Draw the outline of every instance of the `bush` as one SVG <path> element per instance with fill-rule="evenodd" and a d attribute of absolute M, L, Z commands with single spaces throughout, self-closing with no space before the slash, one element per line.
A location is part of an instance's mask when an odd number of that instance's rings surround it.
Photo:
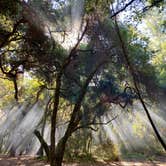
<path fill-rule="evenodd" d="M 96 146 L 95 150 L 93 151 L 95 152 L 93 152 L 96 157 L 104 160 L 115 161 L 119 161 L 119 153 L 116 145 L 114 144 L 113 143 L 111 140 L 107 140 L 106 142 L 100 145 Z"/>

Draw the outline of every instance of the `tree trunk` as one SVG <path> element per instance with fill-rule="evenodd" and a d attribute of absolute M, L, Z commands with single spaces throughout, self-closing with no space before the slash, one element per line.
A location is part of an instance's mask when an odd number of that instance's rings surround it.
<path fill-rule="evenodd" d="M 166 145 L 164 141 L 160 135 L 160 134 L 157 129 L 153 121 L 147 108 L 140 94 L 138 88 L 137 90 L 137 94 L 138 92 L 139 99 L 143 107 L 145 112 L 146 112 L 147 118 L 148 118 L 151 125 L 155 133 L 158 140 L 166 152 Z"/>
<path fill-rule="evenodd" d="M 141 93 L 139 89 L 139 87 L 137 81 L 137 77 L 136 79 L 135 74 L 132 64 L 130 62 L 127 51 L 126 50 L 124 43 L 121 36 L 118 24 L 116 19 L 115 18 L 115 23 L 118 36 L 120 40 L 122 49 L 123 50 L 123 54 L 126 62 L 126 64 L 130 73 L 132 77 L 135 89 L 141 103 L 143 107 L 149 121 L 152 127 L 157 138 L 161 145 L 164 149 L 166 152 L 166 145 L 160 134 L 155 125 L 150 115 L 149 111 L 146 106 L 144 101 L 141 95 Z"/>
<path fill-rule="evenodd" d="M 61 83 L 61 78 L 62 74 L 61 73 L 57 76 L 56 83 L 56 87 L 54 97 L 54 106 L 51 118 L 51 136 L 50 141 L 51 139 L 50 152 L 50 165 L 52 166 L 56 166 L 55 163 L 55 140 L 56 124 L 56 119 L 58 110 L 59 102 L 60 91 Z"/>
<path fill-rule="evenodd" d="M 58 144 L 56 148 L 55 155 L 55 162 L 56 160 L 55 166 L 62 166 L 63 158 L 64 156 L 66 143 L 68 139 L 70 136 L 65 136 L 62 138 L 61 139 Z"/>
<path fill-rule="evenodd" d="M 75 130 L 75 129 L 78 125 L 82 117 L 80 112 L 81 104 L 84 98 L 87 91 L 87 88 L 94 75 L 97 71 L 105 62 L 99 63 L 96 67 L 90 74 L 86 80 L 83 87 L 82 88 L 80 94 L 72 112 L 69 124 L 64 136 L 59 142 L 56 148 L 55 154 L 55 158 L 51 164 L 51 166 L 61 166 L 62 164 L 63 159 L 65 150 L 65 146 L 68 139 Z"/>
<path fill-rule="evenodd" d="M 34 133 L 39 140 L 41 144 L 41 146 L 45 151 L 48 161 L 50 160 L 50 158 L 49 154 L 50 156 L 49 151 L 49 147 L 41 135 L 39 131 L 35 130 Z"/>
<path fill-rule="evenodd" d="M 45 124 L 46 125 L 47 118 L 47 114 L 49 109 L 48 110 L 49 103 L 50 105 L 51 98 L 50 98 L 46 106 L 44 114 L 42 127 L 41 131 L 41 135 L 44 139 Z M 43 149 L 44 151 L 42 144 L 39 150 L 39 155 L 42 156 L 43 156 Z"/>

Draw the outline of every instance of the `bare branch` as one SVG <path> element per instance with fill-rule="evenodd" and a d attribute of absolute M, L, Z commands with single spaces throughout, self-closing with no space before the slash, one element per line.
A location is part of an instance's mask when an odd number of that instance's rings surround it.
<path fill-rule="evenodd" d="M 100 123 L 99 121 L 99 123 L 95 123 L 93 122 L 80 126 L 77 127 L 73 130 L 75 131 L 79 129 L 86 128 L 88 128 L 92 130 L 97 131 L 98 129 L 99 128 L 95 129 L 90 126 L 93 125 L 93 126 L 98 125 L 106 125 L 110 123 L 118 117 L 118 115 L 115 116 L 115 117 L 108 121 L 104 123 Z"/>
<path fill-rule="evenodd" d="M 62 66 L 61 73 L 62 73 L 64 69 L 65 71 L 65 69 L 74 57 L 75 56 L 76 56 L 77 49 L 85 34 L 88 28 L 89 22 L 89 21 L 88 19 L 85 27 L 84 30 L 81 35 L 80 38 L 78 38 L 77 42 L 73 48 L 71 50 L 69 55 L 64 62 L 64 64 Z"/>
<path fill-rule="evenodd" d="M 131 1 L 127 3 L 124 7 L 119 10 L 112 15 L 111 14 L 111 18 L 115 17 L 116 16 L 123 11 L 135 1 L 136 0 L 131 0 Z"/>
<path fill-rule="evenodd" d="M 152 8 L 155 6 L 156 6 L 160 3 L 165 1 L 163 0 L 156 0 L 150 5 L 146 6 L 142 9 L 139 11 L 143 13 Z M 111 19 L 112 18 L 116 16 L 120 13 L 122 12 L 136 0 L 131 0 L 131 1 L 126 4 L 126 5 L 116 12 L 111 15 Z"/>

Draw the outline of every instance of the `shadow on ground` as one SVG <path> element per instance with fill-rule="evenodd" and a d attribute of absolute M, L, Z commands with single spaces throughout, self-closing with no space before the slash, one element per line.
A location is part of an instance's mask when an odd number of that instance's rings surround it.
<path fill-rule="evenodd" d="M 132 159 L 133 160 L 127 160 L 116 162 L 111 162 L 107 161 L 99 162 L 74 163 L 64 163 L 63 166 L 166 166 L 166 157 L 164 156 L 159 156 L 157 159 L 149 161 L 143 160 L 140 161 Z M 0 166 L 49 166 L 49 164 L 41 160 L 35 159 L 34 157 L 30 156 L 25 156 L 13 157 L 9 157 L 5 155 L 1 155 L 0 158 Z"/>

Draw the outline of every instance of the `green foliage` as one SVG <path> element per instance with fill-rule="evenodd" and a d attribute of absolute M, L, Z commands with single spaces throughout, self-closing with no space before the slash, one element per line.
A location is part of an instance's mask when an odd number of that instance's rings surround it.
<path fill-rule="evenodd" d="M 36 98 L 37 97 L 37 93 L 40 89 L 40 87 L 44 85 L 44 83 L 35 77 L 28 75 L 28 76 L 23 79 L 25 80 L 22 80 L 22 89 L 23 87 L 22 92 L 22 97 L 25 101 L 29 99 L 31 99 L 33 102 Z"/>
<path fill-rule="evenodd" d="M 160 0 L 146 0 L 148 1 L 150 5 L 155 5 L 153 6 L 160 7 L 163 3 L 164 5 L 164 0 L 158 1 Z"/>
<path fill-rule="evenodd" d="M 159 86 L 164 87 L 165 87 L 166 83 L 166 68 L 165 64 L 166 44 L 165 39 L 166 41 L 166 36 L 164 32 L 164 25 L 165 27 L 164 21 L 165 19 L 164 14 L 164 10 L 162 11 L 158 11 L 160 10 L 156 8 L 149 12 L 149 14 L 152 16 L 147 15 L 143 20 L 145 25 L 144 32 L 141 32 L 147 37 L 149 37 L 149 41 L 148 48 L 152 53 L 151 58 L 151 62 L 152 64 L 155 68 L 156 76 L 158 80 L 159 84 Z"/>
<path fill-rule="evenodd" d="M 14 97 L 14 90 L 13 83 L 7 79 L 4 79 L 0 78 L 0 101 L 1 99 L 0 106 L 0 110 L 11 104 L 13 101 L 14 103 L 13 95 Z M 3 77 L 2 73 L 0 73 L 0 77 Z"/>
<path fill-rule="evenodd" d="M 91 14 L 96 12 L 97 11 L 103 14 L 108 15 L 110 12 L 110 4 L 113 3 L 113 0 L 85 0 L 85 11 L 87 14 Z"/>
<path fill-rule="evenodd" d="M 92 138 L 92 134 L 90 130 L 82 129 L 81 129 L 79 130 L 72 135 L 69 140 L 66 147 L 66 155 L 67 157 L 73 159 L 71 158 L 76 158 L 80 156 L 81 157 L 82 155 L 82 157 L 87 155 L 87 157 L 89 156 L 90 158 Z"/>
<path fill-rule="evenodd" d="M 68 162 L 69 161 L 91 162 L 104 160 L 105 161 L 118 161 L 119 159 L 119 154 L 116 144 L 115 146 L 111 140 L 107 140 L 103 143 L 99 144 L 95 144 L 95 145 L 88 141 L 92 141 L 92 139 L 89 131 L 89 135 L 87 131 L 83 130 L 85 132 L 83 133 L 78 133 L 70 138 L 67 144 L 65 154 L 65 158 Z"/>
<path fill-rule="evenodd" d="M 106 142 L 99 145 L 95 148 L 94 147 L 94 152 L 93 152 L 96 157 L 97 155 L 97 158 L 102 159 L 105 161 L 119 161 L 119 153 L 117 148 L 116 145 L 115 146 L 111 140 L 107 140 Z"/>
<path fill-rule="evenodd" d="M 6 0 L 1 0 L 0 3 L 0 14 L 4 15 L 8 17 L 12 17 L 18 14 L 19 8 L 19 6 L 17 2 L 16 1 Z"/>

